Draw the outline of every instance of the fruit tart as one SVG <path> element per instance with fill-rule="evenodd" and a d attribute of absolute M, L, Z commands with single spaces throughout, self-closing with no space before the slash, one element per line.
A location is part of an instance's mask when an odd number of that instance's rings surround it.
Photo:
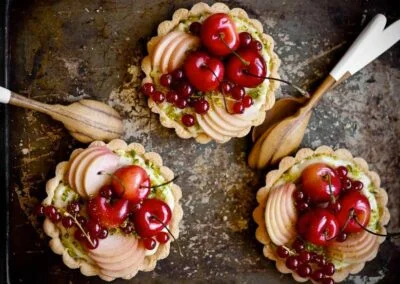
<path fill-rule="evenodd" d="M 97 275 L 104 280 L 109 281 L 119 278 L 129 279 L 136 275 L 138 271 L 149 271 L 154 269 L 157 261 L 168 256 L 170 249 L 170 241 L 178 237 L 179 231 L 178 226 L 183 214 L 179 201 L 181 197 L 181 189 L 173 183 L 174 175 L 172 171 L 163 165 L 161 157 L 155 153 L 146 153 L 142 145 L 135 143 L 127 145 L 123 140 L 113 140 L 107 144 L 97 141 L 92 143 L 88 148 L 74 150 L 69 160 L 57 164 L 55 177 L 48 181 L 46 187 L 47 197 L 38 209 L 38 214 L 45 216 L 44 231 L 51 238 L 49 245 L 54 252 L 61 255 L 65 264 L 70 268 L 80 268 L 81 273 L 87 276 Z"/>
<path fill-rule="evenodd" d="M 142 84 L 142 92 L 148 96 L 148 104 L 152 111 L 159 114 L 162 125 L 169 128 L 174 128 L 180 138 L 195 138 L 198 143 L 207 143 L 212 140 L 222 144 L 234 137 L 242 137 L 249 133 L 251 127 L 261 124 L 265 117 L 265 111 L 273 106 L 275 99 L 274 93 L 278 86 L 278 82 L 267 78 L 279 78 L 277 72 L 280 62 L 273 50 L 274 42 L 272 38 L 263 32 L 263 26 L 258 20 L 250 19 L 244 10 L 237 8 L 231 9 L 223 3 L 216 3 L 211 6 L 204 3 L 198 3 L 189 10 L 181 8 L 174 13 L 171 21 L 164 21 L 158 26 L 157 35 L 150 40 L 147 45 L 148 55 L 142 60 L 142 69 L 145 74 Z"/>
<path fill-rule="evenodd" d="M 323 145 L 314 151 L 310 149 L 300 149 L 294 157 L 286 157 L 281 161 L 277 170 L 270 171 L 266 177 L 266 185 L 257 192 L 258 206 L 252 214 L 258 226 L 255 237 L 264 245 L 263 252 L 266 257 L 276 262 L 277 269 L 282 273 L 291 273 L 294 279 L 300 282 L 311 280 L 318 283 L 331 283 L 343 281 L 350 273 L 355 274 L 362 270 L 366 262 L 372 260 L 377 254 L 380 244 L 385 240 L 386 230 L 384 226 L 388 223 L 390 216 L 387 206 L 387 192 L 380 187 L 380 178 L 375 172 L 369 171 L 367 162 L 360 158 L 355 158 L 345 149 L 334 150 Z"/>

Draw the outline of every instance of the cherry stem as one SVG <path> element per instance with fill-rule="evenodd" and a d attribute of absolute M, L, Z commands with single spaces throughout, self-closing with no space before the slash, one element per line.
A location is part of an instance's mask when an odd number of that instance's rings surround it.
<path fill-rule="evenodd" d="M 351 219 L 354 218 L 355 214 L 354 213 L 354 209 L 352 208 L 349 212 L 349 214 L 344 224 L 344 225 L 336 236 L 331 237 L 333 238 L 326 239 L 326 241 L 330 241 L 330 240 L 334 239 L 344 232 L 345 229 L 348 225 Z"/>
<path fill-rule="evenodd" d="M 179 175 L 176 176 L 171 180 L 158 185 L 151 186 L 150 188 L 152 189 L 164 186 L 174 182 L 175 181 L 179 178 Z M 146 188 L 148 187 L 142 186 L 140 187 L 142 188 Z"/>
<path fill-rule="evenodd" d="M 331 176 L 328 172 L 326 175 L 327 176 L 329 189 L 330 199 L 331 204 L 332 204 L 336 203 L 336 199 L 334 195 L 333 196 L 332 184 L 331 180 Z"/>
<path fill-rule="evenodd" d="M 70 217 L 72 218 L 74 222 L 84 235 L 88 241 L 92 246 L 93 247 L 95 247 L 95 245 L 91 238 L 90 237 L 83 228 L 74 215 L 67 213 L 69 212 L 64 212 L 64 216 Z"/>
<path fill-rule="evenodd" d="M 245 69 L 243 72 L 244 73 L 251 76 L 259 78 L 263 78 L 265 79 L 278 81 L 286 84 L 292 87 L 297 90 L 300 94 L 308 98 L 310 97 L 310 96 L 309 92 L 298 86 L 288 81 L 278 78 L 271 77 L 267 76 L 260 76 L 252 73 Z"/>
<path fill-rule="evenodd" d="M 121 179 L 120 179 L 116 176 L 114 174 L 108 173 L 104 171 L 100 171 L 96 174 L 101 175 L 107 175 L 114 179 L 118 181 L 118 182 L 123 188 L 124 189 L 121 195 L 122 196 L 123 196 L 126 190 L 126 188 Z"/>
<path fill-rule="evenodd" d="M 156 216 L 155 215 L 151 215 L 151 218 L 155 219 L 157 221 L 163 225 L 163 226 L 171 236 L 176 242 L 180 256 L 183 257 L 183 255 L 178 241 L 174 236 L 165 223 Z"/>
<path fill-rule="evenodd" d="M 237 56 L 242 63 L 243 65 L 248 66 L 251 64 L 242 57 L 235 51 L 231 48 L 229 46 L 224 39 L 224 34 L 220 33 L 219 36 L 219 38 L 230 51 L 236 56 Z"/>
<path fill-rule="evenodd" d="M 400 232 L 395 233 L 391 233 L 383 234 L 377 233 L 370 230 L 361 224 L 358 220 L 356 215 L 354 213 L 352 217 L 352 218 L 361 228 L 369 233 L 370 233 L 377 236 L 388 237 L 398 237 L 400 236 Z"/>

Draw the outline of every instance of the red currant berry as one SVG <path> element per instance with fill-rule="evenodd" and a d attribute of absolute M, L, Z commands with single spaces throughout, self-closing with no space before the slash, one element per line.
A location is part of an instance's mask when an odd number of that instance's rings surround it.
<path fill-rule="evenodd" d="M 194 22 L 190 24 L 189 29 L 189 30 L 193 35 L 198 36 L 199 36 L 201 31 L 202 25 L 202 24 L 198 22 Z"/>
<path fill-rule="evenodd" d="M 320 281 L 324 276 L 323 272 L 321 270 L 317 270 L 313 272 L 310 277 L 311 277 L 312 280 L 316 281 Z"/>
<path fill-rule="evenodd" d="M 232 83 L 231 83 L 227 81 L 224 81 L 220 83 L 220 89 L 223 94 L 226 94 L 230 92 L 232 88 Z"/>
<path fill-rule="evenodd" d="M 204 99 L 201 99 L 196 102 L 194 107 L 196 112 L 196 113 L 201 114 L 206 114 L 209 109 L 209 105 L 208 101 Z"/>
<path fill-rule="evenodd" d="M 301 251 L 298 256 L 300 261 L 303 263 L 307 263 L 310 262 L 311 258 L 311 256 L 310 252 L 306 251 Z"/>
<path fill-rule="evenodd" d="M 304 243 L 301 239 L 297 238 L 293 243 L 292 246 L 295 251 L 299 253 L 300 252 L 304 250 L 305 248 Z"/>
<path fill-rule="evenodd" d="M 163 74 L 162 76 L 161 74 L 160 80 L 160 84 L 165 87 L 169 88 L 172 82 L 172 75 L 170 74 Z"/>
<path fill-rule="evenodd" d="M 183 109 L 187 107 L 188 105 L 188 100 L 184 98 L 178 98 L 177 102 L 176 100 L 175 106 L 181 109 Z"/>
<path fill-rule="evenodd" d="M 245 108 L 248 108 L 252 106 L 253 104 L 253 100 L 251 96 L 247 95 L 243 98 L 242 102 Z"/>
<path fill-rule="evenodd" d="M 54 213 L 56 214 L 50 216 L 50 220 L 55 223 L 59 222 L 62 218 L 61 214 L 58 212 Z"/>
<path fill-rule="evenodd" d="M 75 239 L 81 242 L 85 240 L 86 240 L 86 235 L 79 229 L 77 229 L 74 234 Z"/>
<path fill-rule="evenodd" d="M 244 107 L 243 103 L 241 102 L 235 102 L 233 105 L 233 112 L 236 114 L 240 114 L 244 113 L 245 108 Z"/>
<path fill-rule="evenodd" d="M 335 272 L 335 267 L 333 263 L 327 263 L 327 264 L 323 266 L 322 270 L 325 275 L 328 276 L 332 276 Z"/>
<path fill-rule="evenodd" d="M 87 223 L 86 228 L 92 236 L 96 236 L 97 237 L 99 233 L 102 228 L 101 228 L 100 224 L 92 220 Z"/>
<path fill-rule="evenodd" d="M 190 127 L 194 125 L 195 121 L 194 116 L 190 114 L 184 114 L 181 119 L 183 124 L 188 127 Z"/>
<path fill-rule="evenodd" d="M 326 263 L 326 259 L 321 255 L 317 255 L 319 256 L 316 256 L 313 262 L 317 264 L 318 266 L 323 267 Z"/>
<path fill-rule="evenodd" d="M 35 209 L 35 215 L 40 216 L 44 216 L 45 214 L 45 206 L 44 206 L 41 204 L 39 204 Z"/>
<path fill-rule="evenodd" d="M 345 190 L 346 191 L 351 189 L 352 187 L 352 183 L 351 179 L 350 179 L 346 177 L 342 179 L 342 186 L 343 190 Z"/>
<path fill-rule="evenodd" d="M 339 167 L 335 169 L 337 170 L 335 170 L 337 174 L 340 179 L 347 177 L 348 171 L 348 169 L 344 166 L 339 166 Z"/>
<path fill-rule="evenodd" d="M 243 32 L 239 33 L 239 35 L 240 47 L 244 48 L 249 46 L 249 45 L 252 41 L 252 37 L 250 33 L 246 32 Z"/>
<path fill-rule="evenodd" d="M 99 242 L 98 238 L 90 236 L 90 235 L 89 233 L 89 237 L 91 241 L 90 240 L 90 243 L 88 239 L 85 239 L 84 243 L 86 247 L 90 250 L 96 249 L 98 247 L 99 243 Z"/>
<path fill-rule="evenodd" d="M 356 191 L 360 191 L 362 190 L 364 185 L 363 184 L 361 181 L 355 180 L 357 181 L 353 181 L 352 183 L 352 187 L 351 189 Z"/>
<path fill-rule="evenodd" d="M 298 275 L 304 278 L 309 276 L 311 274 L 312 270 L 310 266 L 311 265 L 306 264 L 303 264 L 299 265 L 299 266 L 296 271 Z"/>
<path fill-rule="evenodd" d="M 289 252 L 286 248 L 282 246 L 278 246 L 277 249 L 277 253 L 280 258 L 287 258 L 289 256 Z"/>
<path fill-rule="evenodd" d="M 309 203 L 302 201 L 298 203 L 296 203 L 296 207 L 298 211 L 303 212 L 309 209 Z"/>
<path fill-rule="evenodd" d="M 287 268 L 292 269 L 290 270 L 295 270 L 299 265 L 299 261 L 297 256 L 289 256 L 286 260 L 285 265 L 286 263 Z"/>
<path fill-rule="evenodd" d="M 341 232 L 341 234 L 340 232 L 336 238 L 336 241 L 339 242 L 344 242 L 347 238 L 348 237 L 347 233 L 343 232 Z"/>
<path fill-rule="evenodd" d="M 314 252 L 310 252 L 310 262 L 313 262 L 316 257 L 317 255 L 318 257 L 318 254 Z"/>
<path fill-rule="evenodd" d="M 184 77 L 184 73 L 182 69 L 177 69 L 175 70 L 171 73 L 172 77 L 175 82 L 181 81 Z"/>
<path fill-rule="evenodd" d="M 123 232 L 126 234 L 130 234 L 134 231 L 134 227 L 133 223 L 130 222 L 129 221 L 123 229 Z"/>
<path fill-rule="evenodd" d="M 249 48 L 257 51 L 261 51 L 263 47 L 262 43 L 260 41 L 256 40 L 254 42 L 254 40 L 249 44 Z"/>
<path fill-rule="evenodd" d="M 304 192 L 303 192 L 299 190 L 295 190 L 293 193 L 293 198 L 295 199 L 296 203 L 298 203 L 304 200 L 305 199 L 305 195 Z"/>
<path fill-rule="evenodd" d="M 78 201 L 73 201 L 67 206 L 67 210 L 70 214 L 74 214 L 72 215 L 79 213 L 80 209 L 80 205 Z"/>
<path fill-rule="evenodd" d="M 78 223 L 82 225 L 82 226 L 86 226 L 87 222 L 88 222 L 87 219 L 83 216 L 78 216 L 77 219 Z"/>
<path fill-rule="evenodd" d="M 172 104 L 176 103 L 176 102 L 178 99 L 179 98 L 177 93 L 174 91 L 170 91 L 166 94 L 166 98 L 167 102 L 168 102 Z"/>
<path fill-rule="evenodd" d="M 176 90 L 180 98 L 186 98 L 190 97 L 193 92 L 193 88 L 190 84 L 186 82 L 181 82 L 183 83 L 178 84 Z"/>
<path fill-rule="evenodd" d="M 108 230 L 106 228 L 102 228 L 98 234 L 99 235 L 97 235 L 99 239 L 103 239 L 107 238 L 108 234 Z"/>
<path fill-rule="evenodd" d="M 100 195 L 103 197 L 108 199 L 112 197 L 113 193 L 113 190 L 111 185 L 107 185 L 103 186 L 100 190 Z"/>
<path fill-rule="evenodd" d="M 322 278 L 320 281 L 321 284 L 333 284 L 335 283 L 333 279 L 329 277 L 327 278 Z"/>
<path fill-rule="evenodd" d="M 74 224 L 74 222 L 72 218 L 68 216 L 64 216 L 62 219 L 62 225 L 66 228 L 71 228 Z"/>
<path fill-rule="evenodd" d="M 234 86 L 231 91 L 231 93 L 230 91 L 232 97 L 236 100 L 242 100 L 245 94 L 245 89 L 243 87 L 239 86 Z"/>
<path fill-rule="evenodd" d="M 151 250 L 155 248 L 156 244 L 156 241 L 152 238 L 144 238 L 143 241 L 144 246 L 147 250 Z"/>
<path fill-rule="evenodd" d="M 169 234 L 166 232 L 160 231 L 162 232 L 160 232 L 156 235 L 156 239 L 159 243 L 164 244 L 168 242 L 170 238 Z"/>
<path fill-rule="evenodd" d="M 141 88 L 141 92 L 146 95 L 149 96 L 155 91 L 155 87 L 154 84 L 150 83 L 147 83 L 143 84 Z"/>
<path fill-rule="evenodd" d="M 57 211 L 55 207 L 51 205 L 47 206 L 46 206 L 43 211 L 44 211 L 45 216 L 49 218 L 57 213 Z"/>
<path fill-rule="evenodd" d="M 162 103 L 165 99 L 165 95 L 161 92 L 160 91 L 157 91 L 153 92 L 151 96 L 152 100 L 158 104 Z"/>
<path fill-rule="evenodd" d="M 341 210 L 341 206 L 339 202 L 335 201 L 337 202 L 331 203 L 329 203 L 328 208 L 331 211 L 336 214 L 337 213 Z"/>
<path fill-rule="evenodd" d="M 188 99 L 188 106 L 193 107 L 195 107 L 195 105 L 199 99 L 191 97 Z"/>

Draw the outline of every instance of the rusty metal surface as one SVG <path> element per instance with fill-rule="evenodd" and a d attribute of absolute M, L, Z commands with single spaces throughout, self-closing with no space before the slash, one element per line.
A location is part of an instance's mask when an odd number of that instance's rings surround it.
<path fill-rule="evenodd" d="M 183 190 L 184 219 L 181 226 L 180 242 L 185 256 L 180 257 L 174 245 L 169 257 L 159 263 L 153 272 L 139 274 L 129 282 L 172 282 L 179 281 L 245 282 L 292 283 L 292 279 L 277 272 L 273 263 L 263 258 L 261 245 L 254 238 L 255 228 L 251 215 L 256 204 L 255 193 L 262 184 L 265 174 L 252 171 L 246 165 L 246 158 L 251 145 L 249 138 L 235 139 L 223 145 L 200 145 L 191 140 L 181 140 L 170 130 L 161 127 L 156 116 L 147 109 L 144 98 L 136 92 L 140 79 L 137 67 L 145 51 L 145 44 L 161 21 L 170 19 L 173 11 L 181 7 L 189 8 L 195 1 L 76 0 L 52 1 L 19 1 L 13 1 L 10 17 L 11 88 L 19 93 L 47 103 L 65 103 L 88 97 L 106 101 L 113 106 L 125 117 L 126 141 L 137 141 L 144 144 L 147 150 L 159 152 L 168 166 L 181 176 L 178 182 Z M 400 174 L 400 119 L 398 91 L 400 87 L 400 44 L 323 98 L 313 115 L 302 146 L 314 148 L 323 144 L 335 147 L 346 147 L 355 155 L 364 157 L 381 176 L 383 186 L 390 193 L 389 205 L 392 216 L 389 231 L 399 230 Z M 45 196 L 45 182 L 54 175 L 55 164 L 68 158 L 73 148 L 82 146 L 72 139 L 60 124 L 41 114 L 11 107 L 10 112 L 11 201 L 9 210 L 11 215 L 10 232 L 10 266 L 12 283 L 101 283 L 100 278 L 84 278 L 78 271 L 69 269 L 61 262 L 61 257 L 52 253 L 37 223 L 31 214 L 32 207 Z M 389 23 L 400 17 L 400 10 L 396 1 L 314 1 L 310 0 L 270 1 L 229 1 L 230 7 L 243 7 L 253 17 L 258 18 L 276 41 L 276 49 L 282 60 L 280 74 L 284 78 L 309 88 L 315 85 L 328 72 L 368 20 L 378 12 L 386 13 Z M 362 272 L 347 279 L 347 283 L 399 283 L 400 243 L 387 240 L 382 246 L 376 259 L 368 264 Z"/>

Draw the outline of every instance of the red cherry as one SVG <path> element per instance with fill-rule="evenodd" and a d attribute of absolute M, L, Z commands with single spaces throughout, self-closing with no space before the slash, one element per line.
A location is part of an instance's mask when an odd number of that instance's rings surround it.
<path fill-rule="evenodd" d="M 339 178 L 341 179 L 345 177 L 347 177 L 348 171 L 348 169 L 344 166 L 340 166 L 334 170 L 336 171 L 336 172 Z"/>
<path fill-rule="evenodd" d="M 164 202 L 160 200 L 156 199 L 145 199 L 142 204 L 142 206 L 133 216 L 133 220 L 135 227 L 135 229 L 139 236 L 146 238 L 154 236 L 164 228 L 164 225 L 168 224 L 171 218 L 172 213 L 170 207 Z"/>
<path fill-rule="evenodd" d="M 238 48 L 240 43 L 238 33 L 237 33 L 234 21 L 230 17 L 230 16 L 224 13 L 216 13 L 208 17 L 203 23 L 202 29 L 200 34 L 202 43 L 207 47 L 211 54 L 218 56 L 225 56 L 229 54 L 234 50 Z"/>
<path fill-rule="evenodd" d="M 246 32 L 243 32 L 239 33 L 240 46 L 241 48 L 245 48 L 249 46 L 249 45 L 252 41 L 252 35 L 251 37 L 250 33 Z"/>
<path fill-rule="evenodd" d="M 173 81 L 178 82 L 182 80 L 183 80 L 184 76 L 184 73 L 182 69 L 178 69 L 174 70 L 171 74 L 173 79 Z"/>
<path fill-rule="evenodd" d="M 55 223 L 59 222 L 62 218 L 61 214 L 58 212 L 54 213 L 56 214 L 50 216 L 50 220 L 54 223 Z"/>
<path fill-rule="evenodd" d="M 184 98 L 178 98 L 177 102 L 176 100 L 175 106 L 181 109 L 183 109 L 187 107 L 188 105 L 188 100 Z"/>
<path fill-rule="evenodd" d="M 313 272 L 310 277 L 311 277 L 312 280 L 316 281 L 320 281 L 324 276 L 323 272 L 321 270 L 317 270 Z"/>
<path fill-rule="evenodd" d="M 62 225 L 66 228 L 71 228 L 74 224 L 74 222 L 72 218 L 68 216 L 64 216 L 62 219 Z"/>
<path fill-rule="evenodd" d="M 86 228 L 90 233 L 93 236 L 97 237 L 101 230 L 102 229 L 99 223 L 93 220 L 91 220 L 87 223 Z"/>
<path fill-rule="evenodd" d="M 310 262 L 311 258 L 311 256 L 310 252 L 306 251 L 301 251 L 298 256 L 299 256 L 299 260 L 303 263 L 306 263 Z"/>
<path fill-rule="evenodd" d="M 163 74 L 162 76 L 161 74 L 160 80 L 160 84 L 165 87 L 169 88 L 172 82 L 172 75 L 170 74 Z"/>
<path fill-rule="evenodd" d="M 292 246 L 295 251 L 299 253 L 305 249 L 304 243 L 301 239 L 297 238 L 293 243 Z"/>
<path fill-rule="evenodd" d="M 340 212 L 336 215 L 341 229 L 347 233 L 355 233 L 359 232 L 364 229 L 358 225 L 352 217 L 344 229 L 345 224 L 349 217 L 351 210 L 353 209 L 358 222 L 365 227 L 368 225 L 370 217 L 371 211 L 370 202 L 369 204 L 368 198 L 358 191 L 350 191 L 343 196 L 339 201 L 341 208 Z"/>
<path fill-rule="evenodd" d="M 90 217 L 94 220 L 98 222 L 102 226 L 106 228 L 116 228 L 120 226 L 124 222 L 128 215 L 129 211 L 128 207 L 129 201 L 125 199 L 121 199 L 112 204 L 105 198 L 99 195 L 88 201 L 87 211 Z"/>
<path fill-rule="evenodd" d="M 208 101 L 204 99 L 199 99 L 195 104 L 194 109 L 195 107 L 195 112 L 199 114 L 204 114 L 208 112 L 210 106 L 209 105 Z"/>
<path fill-rule="evenodd" d="M 256 40 L 255 41 L 253 40 L 249 45 L 249 49 L 252 49 L 256 51 L 261 51 L 263 47 L 262 43 L 260 41 Z"/>
<path fill-rule="evenodd" d="M 281 258 L 287 258 L 289 256 L 289 252 L 286 248 L 282 246 L 278 246 L 277 249 L 277 255 Z"/>
<path fill-rule="evenodd" d="M 149 96 L 155 91 L 155 87 L 154 84 L 150 83 L 147 83 L 143 84 L 141 88 L 141 92 L 146 95 Z"/>
<path fill-rule="evenodd" d="M 297 274 L 302 277 L 304 278 L 310 276 L 310 275 L 312 271 L 311 266 L 307 264 L 301 264 L 296 270 Z"/>
<path fill-rule="evenodd" d="M 166 98 L 167 102 L 171 103 L 172 104 L 176 103 L 178 99 L 179 98 L 177 93 L 174 91 L 170 91 L 166 94 Z"/>
<path fill-rule="evenodd" d="M 245 108 L 242 102 L 238 101 L 240 102 L 235 102 L 233 105 L 233 112 L 236 114 L 240 114 L 244 113 Z"/>
<path fill-rule="evenodd" d="M 113 193 L 113 189 L 111 185 L 106 185 L 104 186 L 100 189 L 99 194 L 103 197 L 107 198 L 108 199 L 112 197 Z"/>
<path fill-rule="evenodd" d="M 310 242 L 314 244 L 323 246 L 327 245 L 329 239 L 333 239 L 337 234 L 339 230 L 339 224 L 335 216 L 331 212 L 326 209 L 320 208 L 316 208 L 300 216 L 297 223 L 297 230 L 300 236 Z"/>
<path fill-rule="evenodd" d="M 224 76 L 224 64 L 217 58 L 213 58 L 204 52 L 198 51 L 190 54 L 185 61 L 183 67 L 185 75 L 189 81 L 196 89 L 200 91 L 205 92 L 211 91 L 217 89 Z"/>
<path fill-rule="evenodd" d="M 285 265 L 286 263 L 287 268 L 292 269 L 290 270 L 295 270 L 299 265 L 300 263 L 297 256 L 289 256 L 286 260 Z"/>
<path fill-rule="evenodd" d="M 347 191 L 351 189 L 352 187 L 352 182 L 350 178 L 346 177 L 344 177 L 344 179 L 343 177 L 341 181 L 342 189 L 345 191 Z"/>
<path fill-rule="evenodd" d="M 99 243 L 99 242 L 98 238 L 94 237 L 91 236 L 89 232 L 89 237 L 91 241 L 90 243 L 87 238 L 84 239 L 84 243 L 86 247 L 90 250 L 96 249 L 98 247 Z"/>
<path fill-rule="evenodd" d="M 167 243 L 170 238 L 169 234 L 166 232 L 160 231 L 162 232 L 160 232 L 156 235 L 156 239 L 159 243 L 163 244 Z"/>
<path fill-rule="evenodd" d="M 223 94 L 228 94 L 231 90 L 233 86 L 231 85 L 233 84 L 227 81 L 222 81 L 220 84 L 220 89 Z"/>
<path fill-rule="evenodd" d="M 335 272 L 335 267 L 333 263 L 329 263 L 325 265 L 322 269 L 323 273 L 327 276 L 332 276 Z"/>
<path fill-rule="evenodd" d="M 298 211 L 303 212 L 307 211 L 308 210 L 310 206 L 308 205 L 310 204 L 304 201 L 302 201 L 297 203 L 296 202 L 296 207 Z"/>
<path fill-rule="evenodd" d="M 80 205 L 78 201 L 72 201 L 67 207 L 67 211 L 71 214 L 73 215 L 79 213 L 80 209 Z"/>
<path fill-rule="evenodd" d="M 189 114 L 184 114 L 182 117 L 182 122 L 185 126 L 190 127 L 194 125 L 195 123 L 195 119 L 193 115 Z"/>
<path fill-rule="evenodd" d="M 263 57 L 257 52 L 249 49 L 237 51 L 237 54 L 244 60 L 248 63 L 248 65 L 243 62 L 238 56 L 234 55 L 230 57 L 226 66 L 226 75 L 229 80 L 238 85 L 244 87 L 252 88 L 256 87 L 262 83 L 267 73 L 267 69 L 265 61 Z"/>
<path fill-rule="evenodd" d="M 336 238 L 335 240 L 338 242 L 344 242 L 346 240 L 348 236 L 345 232 L 341 232 Z"/>
<path fill-rule="evenodd" d="M 193 35 L 198 36 L 200 35 L 202 27 L 202 24 L 198 22 L 194 22 L 190 24 L 189 29 L 189 30 Z"/>
<path fill-rule="evenodd" d="M 46 206 L 43 211 L 44 211 L 45 216 L 49 218 L 51 218 L 51 216 L 53 216 L 57 213 L 57 209 L 52 205 L 48 205 L 50 206 Z"/>
<path fill-rule="evenodd" d="M 325 164 L 321 163 L 316 163 L 310 165 L 304 169 L 301 175 L 302 190 L 306 195 L 310 197 L 311 201 L 315 203 L 330 201 L 330 192 L 332 189 L 332 194 L 336 197 L 340 194 L 341 188 L 341 183 L 334 170 Z M 329 177 L 330 175 L 331 189 L 329 183 Z"/>
<path fill-rule="evenodd" d="M 165 99 L 165 95 L 162 92 L 158 91 L 154 91 L 151 95 L 152 100 L 158 104 L 162 103 Z"/>
<path fill-rule="evenodd" d="M 106 228 L 102 228 L 98 234 L 98 238 L 100 239 L 104 239 L 107 238 L 108 234 L 108 230 Z"/>
<path fill-rule="evenodd" d="M 131 165 L 119 168 L 113 175 L 112 184 L 115 193 L 120 197 L 128 200 L 132 203 L 137 203 L 146 198 L 150 191 L 150 182 L 149 177 L 146 172 L 142 167 L 135 165 Z"/>
<path fill-rule="evenodd" d="M 329 203 L 328 208 L 329 210 L 335 214 L 336 214 L 341 210 L 341 206 L 339 202 L 335 202 L 333 203 Z"/>
<path fill-rule="evenodd" d="M 243 98 L 242 102 L 245 108 L 248 108 L 252 106 L 253 104 L 253 100 L 251 96 L 247 95 Z"/>
<path fill-rule="evenodd" d="M 185 82 L 180 82 L 176 87 L 176 92 L 177 92 L 179 97 L 183 98 L 187 98 L 191 96 L 193 92 L 193 88 L 189 83 Z"/>
<path fill-rule="evenodd" d="M 156 245 L 156 241 L 152 238 L 144 238 L 143 241 L 144 247 L 148 250 L 152 250 L 154 249 Z"/>
<path fill-rule="evenodd" d="M 232 97 L 236 100 L 242 100 L 245 94 L 245 89 L 243 87 L 239 86 L 234 86 L 231 91 L 231 93 Z"/>
<path fill-rule="evenodd" d="M 363 188 L 363 183 L 360 181 L 356 180 L 352 182 L 352 186 L 351 189 L 357 191 L 361 191 Z"/>

